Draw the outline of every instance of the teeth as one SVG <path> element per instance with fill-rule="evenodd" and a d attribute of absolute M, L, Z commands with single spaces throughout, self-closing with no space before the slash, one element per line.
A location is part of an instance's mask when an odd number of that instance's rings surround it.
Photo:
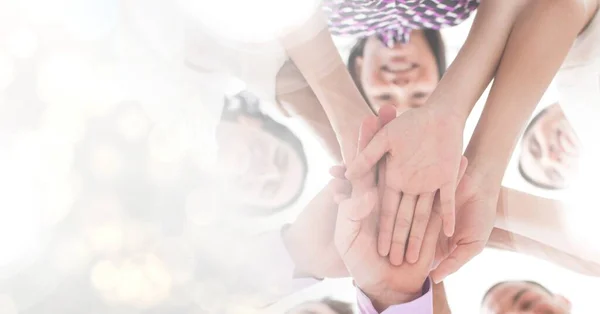
<path fill-rule="evenodd" d="M 413 64 L 409 63 L 404 63 L 400 64 L 395 64 L 392 68 L 392 70 L 399 71 L 405 71 L 409 70 L 413 68 Z"/>

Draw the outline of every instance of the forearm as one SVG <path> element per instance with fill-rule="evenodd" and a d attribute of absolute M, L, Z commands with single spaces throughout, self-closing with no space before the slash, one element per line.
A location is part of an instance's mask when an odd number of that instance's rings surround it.
<path fill-rule="evenodd" d="M 580 2 L 569 0 L 557 0 L 555 1 L 530 1 L 520 14 L 509 37 L 505 50 L 501 60 L 484 110 L 466 151 L 466 155 L 469 160 L 469 166 L 486 176 L 490 181 L 500 185 L 505 169 L 522 129 L 565 58 L 585 19 L 583 7 Z"/>
<path fill-rule="evenodd" d="M 492 79 L 495 73 L 516 18 L 526 2 L 525 0 L 498 1 L 494 0 L 482 0 L 467 38 L 455 59 L 450 66 L 428 100 L 428 104 L 455 114 L 465 121 L 479 98 Z"/>
<path fill-rule="evenodd" d="M 290 117 L 299 118 L 308 126 L 322 143 L 332 158 L 339 164 L 343 163 L 340 147 L 334 131 L 325 111 L 313 91 L 297 68 L 293 62 L 287 62 L 279 72 L 277 78 L 277 98 L 282 108 Z"/>
<path fill-rule="evenodd" d="M 445 289 L 444 283 L 443 282 L 433 285 L 433 314 L 451 314 L 451 310 L 449 306 Z"/>
<path fill-rule="evenodd" d="M 346 162 L 356 154 L 356 139 L 358 135 L 360 124 L 365 117 L 372 114 L 366 102 L 356 87 L 329 33 L 324 16 L 319 12 L 308 23 L 310 28 L 322 27 L 315 37 L 307 38 L 302 34 L 293 33 L 282 40 L 288 54 L 305 78 L 324 109 L 340 144 L 343 156 Z"/>
<path fill-rule="evenodd" d="M 571 208 L 563 201 L 549 199 L 506 188 L 502 188 L 498 202 L 495 227 L 490 238 L 488 246 L 506 250 L 522 252 L 548 260 L 582 273 L 593 275 L 600 275 L 600 256 L 585 243 L 585 239 L 573 235 L 572 230 L 569 226 L 569 216 L 577 215 L 575 212 L 582 209 Z"/>

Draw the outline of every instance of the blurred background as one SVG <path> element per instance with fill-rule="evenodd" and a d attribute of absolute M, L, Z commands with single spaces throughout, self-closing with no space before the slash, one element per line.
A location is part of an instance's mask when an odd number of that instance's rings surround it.
<path fill-rule="evenodd" d="M 327 170 L 333 163 L 316 139 L 310 137 L 301 123 L 288 119 L 262 102 L 256 109 L 296 136 L 304 152 L 287 152 L 288 161 L 308 165 L 303 173 L 297 173 L 298 185 L 287 192 L 294 202 L 267 206 L 257 201 L 252 215 L 236 199 L 235 188 L 225 183 L 216 156 L 215 117 L 223 117 L 223 103 L 245 87 L 241 81 L 225 76 L 199 77 L 184 63 L 185 47 L 180 2 L 113 0 L 0 0 L 0 314 L 83 313 L 124 314 L 281 313 L 302 302 L 328 297 L 352 303 L 355 292 L 350 280 L 330 280 L 288 297 L 265 310 L 257 310 L 251 293 L 234 293 L 228 279 L 236 258 L 222 253 L 246 236 L 277 228 L 292 220 L 302 208 L 328 181 Z M 489 249 L 447 281 L 449 303 L 456 313 L 477 313 L 484 291 L 499 280 L 532 279 L 572 299 L 575 313 L 594 313 L 600 308 L 595 298 L 599 280 L 582 276 L 535 259 Z M 505 179 L 508 186 L 540 195 L 561 198 L 560 194 L 536 189 L 520 178 L 514 162 Z M 450 61 L 455 56 L 470 27 L 468 23 L 444 32 Z M 341 55 L 347 54 L 352 42 L 337 37 Z M 555 100 L 551 89 L 539 108 L 552 104 Z M 267 213 L 259 210 L 263 207 L 278 208 Z"/>

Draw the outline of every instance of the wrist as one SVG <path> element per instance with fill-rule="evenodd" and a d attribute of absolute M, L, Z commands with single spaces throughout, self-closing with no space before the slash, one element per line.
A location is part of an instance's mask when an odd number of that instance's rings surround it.
<path fill-rule="evenodd" d="M 295 267 L 295 274 L 302 274 L 307 277 L 316 277 L 305 265 L 310 264 L 303 261 L 302 257 L 307 255 L 302 253 L 303 249 L 303 245 L 300 237 L 297 236 L 294 228 L 294 224 L 290 224 L 283 228 L 281 232 L 281 236 L 285 247 Z"/>
<path fill-rule="evenodd" d="M 390 307 L 396 305 L 409 303 L 423 296 L 423 284 L 421 286 L 410 291 L 394 291 L 390 289 L 385 289 L 381 291 L 361 290 L 369 299 L 376 310 L 381 313 Z"/>
<path fill-rule="evenodd" d="M 440 113 L 447 118 L 451 118 L 460 123 L 464 126 L 470 114 L 472 107 L 468 106 L 453 105 L 449 105 L 448 101 L 437 101 L 431 97 L 430 97 L 425 106 L 434 110 Z M 446 99 L 445 97 L 441 99 Z"/>

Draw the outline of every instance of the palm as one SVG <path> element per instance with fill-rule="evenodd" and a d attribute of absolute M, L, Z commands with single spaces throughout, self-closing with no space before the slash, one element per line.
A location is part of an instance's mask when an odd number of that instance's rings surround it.
<path fill-rule="evenodd" d="M 422 284 L 426 279 L 431 267 L 432 255 L 428 262 L 426 257 L 414 264 L 405 263 L 400 266 L 395 266 L 390 263 L 389 258 L 380 256 L 377 251 L 376 216 L 372 215 L 362 225 L 358 232 L 354 233 L 354 237 L 346 239 L 345 250 L 338 246 L 344 260 L 347 268 L 357 285 L 366 291 L 414 291 L 420 289 Z"/>
<path fill-rule="evenodd" d="M 435 271 L 444 273 L 441 277 L 448 275 L 464 265 L 469 260 L 480 252 L 485 246 L 493 229 L 496 210 L 497 193 L 495 194 L 494 190 L 485 190 L 485 184 L 465 173 L 457 189 L 456 233 L 450 238 L 441 235 L 438 244 L 436 255 L 436 262 L 445 262 L 441 265 L 441 269 Z M 435 277 L 439 275 L 434 273 Z"/>
<path fill-rule="evenodd" d="M 288 230 L 287 235 L 288 241 L 291 245 L 292 254 L 297 266 L 312 275 L 319 277 L 338 277 L 347 275 L 347 271 L 340 257 L 335 248 L 334 241 L 335 224 L 338 210 L 338 205 L 334 200 L 334 195 L 340 190 L 339 186 L 341 184 L 339 179 L 334 179 L 318 194 L 312 199 Z"/>
<path fill-rule="evenodd" d="M 456 181 L 458 171 L 462 153 L 462 124 L 455 120 L 426 108 L 420 108 L 408 111 L 398 117 L 385 127 L 389 149 L 386 172 L 386 186 L 396 191 L 416 195 L 429 192 L 434 192 L 442 186 Z"/>

